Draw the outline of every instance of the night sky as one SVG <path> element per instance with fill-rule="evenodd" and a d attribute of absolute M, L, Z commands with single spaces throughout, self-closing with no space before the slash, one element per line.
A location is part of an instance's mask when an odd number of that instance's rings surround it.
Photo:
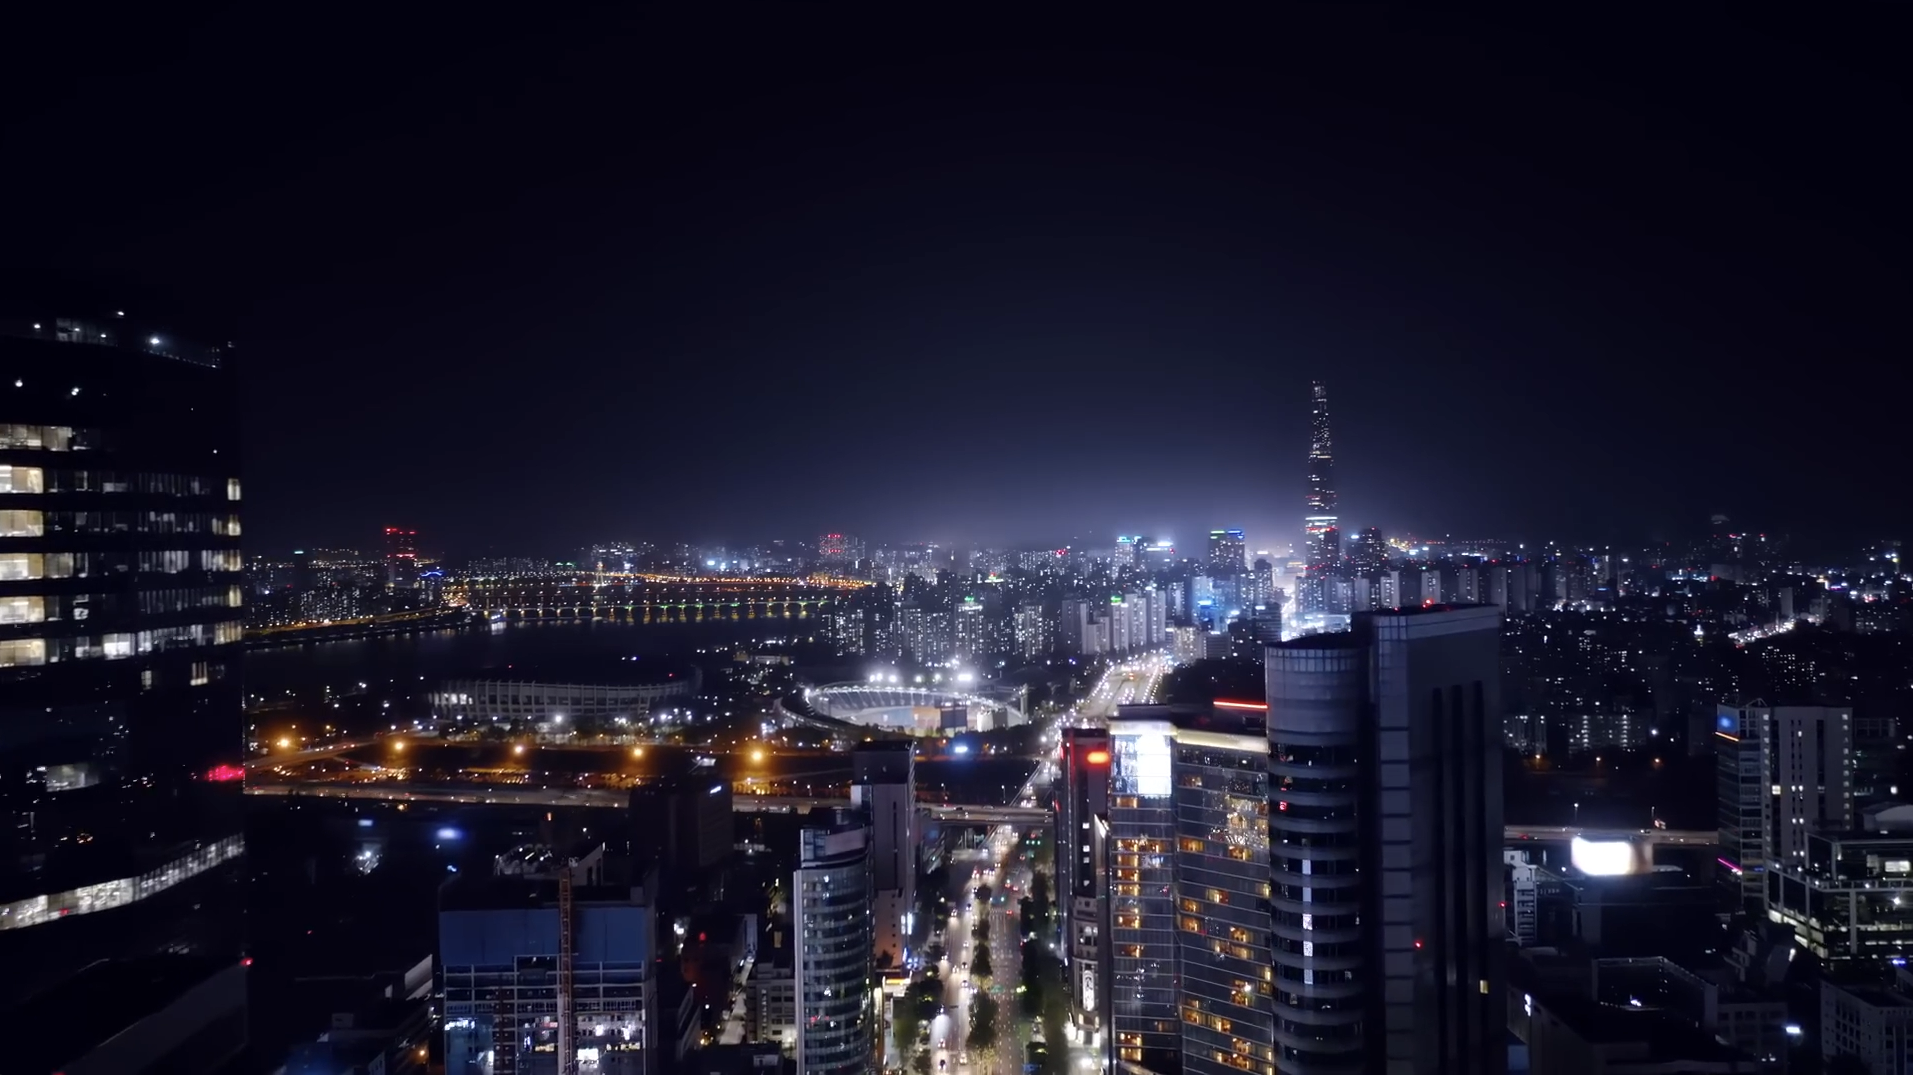
<path fill-rule="evenodd" d="M 1246 526 L 1252 548 L 1292 539 L 1300 528 L 1308 380 L 1330 384 L 1344 521 L 1431 534 L 1626 541 L 1698 532 L 1714 510 L 1749 528 L 1837 538 L 1899 536 L 1913 521 L 1904 420 L 1908 321 L 1905 19 L 1886 6 L 1775 9 L 1809 23 L 1681 4 L 1571 21 L 1491 22 L 1455 11 L 1304 8 L 1260 22 L 1212 20 L 1172 6 L 1034 22 L 1021 9 L 731 8 L 726 18 L 630 12 L 557 22 L 538 6 L 397 11 L 251 4 L 75 24 L 10 24 L 5 120 L 8 276 L 103 287 L 143 312 L 237 344 L 247 388 L 247 538 L 254 549 L 365 544 L 387 523 L 417 526 L 433 549 L 560 553 L 593 539 L 759 541 L 843 529 L 880 541 L 1101 542 L 1138 530 L 1192 540 L 1212 526 Z"/>

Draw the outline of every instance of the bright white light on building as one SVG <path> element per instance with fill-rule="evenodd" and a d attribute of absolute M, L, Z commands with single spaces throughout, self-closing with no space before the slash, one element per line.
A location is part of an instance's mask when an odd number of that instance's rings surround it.
<path fill-rule="evenodd" d="M 1571 842 L 1571 861 L 1575 868 L 1590 876 L 1620 876 L 1635 872 L 1638 858 L 1635 846 L 1627 840 L 1610 840 L 1596 841 L 1577 836 Z"/>

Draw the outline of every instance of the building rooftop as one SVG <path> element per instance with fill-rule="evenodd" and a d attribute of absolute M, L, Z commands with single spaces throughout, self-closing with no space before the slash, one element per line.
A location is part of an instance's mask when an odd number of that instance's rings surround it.
<path fill-rule="evenodd" d="M 447 682 L 498 682 L 524 684 L 603 686 L 658 686 L 683 681 L 696 683 L 695 669 L 691 666 L 663 660 L 628 658 L 604 659 L 558 660 L 527 664 L 521 662 L 478 670 L 466 675 L 448 677 Z"/>
<path fill-rule="evenodd" d="M 1868 985 L 1839 985 L 1840 990 L 1873 1007 L 1880 1008 L 1904 1008 L 1913 1007 L 1913 998 L 1883 987 Z"/>
<path fill-rule="evenodd" d="M 1640 1046 L 1653 1061 L 1665 1064 L 1684 1062 L 1725 1062 L 1739 1058 L 1741 1054 L 1677 1016 L 1656 1010 L 1619 1008 L 1579 996 L 1560 994 L 1547 996 L 1542 1002 L 1546 1009 L 1590 1045 L 1632 1045 Z"/>
<path fill-rule="evenodd" d="M 12 1013 L 22 1027 L 40 1028 L 40 1032 L 22 1034 L 8 1047 L 9 1062 L 21 1064 L 20 1070 L 48 1071 L 88 1053 L 114 1035 L 167 1006 L 218 969 L 206 959 L 166 953 L 135 959 L 101 961 L 20 1005 Z"/>

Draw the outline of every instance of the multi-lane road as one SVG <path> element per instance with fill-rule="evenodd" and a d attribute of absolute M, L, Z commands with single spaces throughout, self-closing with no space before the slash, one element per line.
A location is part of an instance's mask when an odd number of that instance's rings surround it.
<path fill-rule="evenodd" d="M 1168 653 L 1157 652 L 1139 656 L 1110 666 L 1086 696 L 1066 715 L 1065 720 L 1072 723 L 1100 723 L 1115 715 L 1121 705 L 1154 702 L 1162 678 L 1173 666 L 1174 660 Z"/>

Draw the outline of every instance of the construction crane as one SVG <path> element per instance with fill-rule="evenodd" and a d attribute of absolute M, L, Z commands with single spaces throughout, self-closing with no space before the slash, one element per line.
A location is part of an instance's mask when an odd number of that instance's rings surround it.
<path fill-rule="evenodd" d="M 575 1022 L 573 1011 L 574 977 L 573 902 L 572 865 L 567 861 L 561 868 L 558 881 L 559 942 L 557 1000 L 557 1067 L 560 1075 L 576 1075 L 573 1041 Z"/>

